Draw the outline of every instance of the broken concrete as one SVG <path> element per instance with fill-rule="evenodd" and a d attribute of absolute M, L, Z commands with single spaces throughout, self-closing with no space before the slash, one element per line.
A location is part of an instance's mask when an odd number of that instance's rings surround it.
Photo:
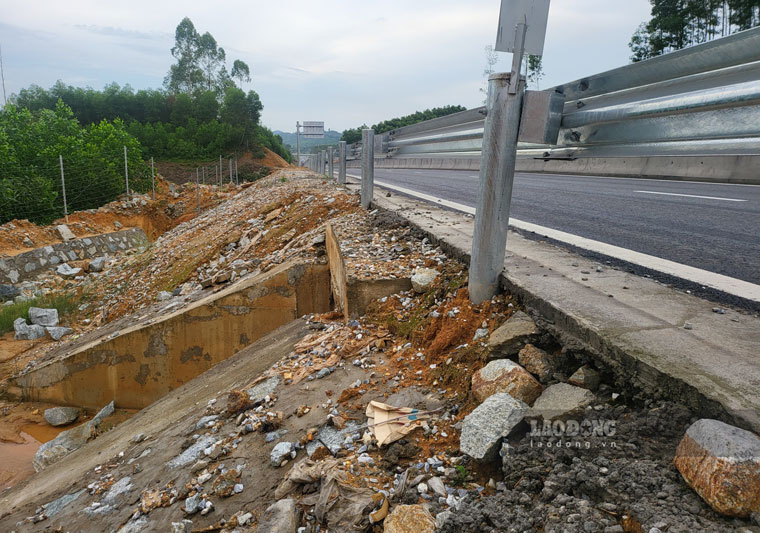
<path fill-rule="evenodd" d="M 564 383 L 558 383 L 551 386 L 544 390 L 540 397 L 536 400 L 530 412 L 530 417 L 538 417 L 548 420 L 561 419 L 581 411 L 590 405 L 594 400 L 594 394 L 585 389 Z"/>
<path fill-rule="evenodd" d="M 538 333 L 538 328 L 532 319 L 522 311 L 518 311 L 496 330 L 490 336 L 488 342 L 490 352 L 489 359 L 504 358 L 514 356 L 527 344 L 534 341 Z"/>
<path fill-rule="evenodd" d="M 541 394 L 543 388 L 540 384 L 529 372 L 519 365 L 508 359 L 490 361 L 486 366 L 473 374 L 471 391 L 480 403 L 493 394 L 505 392 L 531 406 Z"/>
<path fill-rule="evenodd" d="M 506 393 L 498 393 L 489 397 L 474 410 L 465 417 L 460 438 L 460 450 L 475 459 L 487 462 L 495 458 L 501 445 L 502 438 L 507 437 L 510 433 L 523 419 L 529 408 L 525 403 Z"/>

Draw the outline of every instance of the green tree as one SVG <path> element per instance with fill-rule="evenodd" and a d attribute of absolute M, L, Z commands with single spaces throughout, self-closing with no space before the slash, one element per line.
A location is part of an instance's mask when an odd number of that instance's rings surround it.
<path fill-rule="evenodd" d="M 231 77 L 240 81 L 240 87 L 242 90 L 243 82 L 251 82 L 250 70 L 247 64 L 241 60 L 235 60 L 232 68 Z"/>

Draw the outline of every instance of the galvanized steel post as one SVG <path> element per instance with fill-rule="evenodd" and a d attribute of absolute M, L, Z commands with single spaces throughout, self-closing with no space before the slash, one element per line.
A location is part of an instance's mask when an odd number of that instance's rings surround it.
<path fill-rule="evenodd" d="M 128 199 L 131 199 L 131 196 L 129 188 L 128 175 L 127 149 L 127 148 L 124 144 L 123 150 L 124 148 L 124 160 L 125 176 L 125 180 L 126 192 Z"/>
<path fill-rule="evenodd" d="M 152 192 L 152 199 L 155 200 L 155 176 L 154 163 L 154 159 L 155 158 L 151 157 L 151 172 Z"/>
<path fill-rule="evenodd" d="M 67 202 L 65 185 L 64 168 L 63 163 L 62 154 L 59 154 L 59 158 L 61 179 L 63 200 L 65 218 L 67 225 L 69 221 L 67 206 Z"/>
<path fill-rule="evenodd" d="M 522 79 L 511 86 L 517 89 L 512 95 L 510 90 L 512 73 L 500 73 L 489 76 L 488 110 L 485 122 L 477 205 L 469 275 L 469 295 L 472 302 L 478 304 L 493 297 L 499 290 L 499 276 L 504 267 L 507 233 L 516 159 L 517 142 L 525 84 Z"/>
<path fill-rule="evenodd" d="M 339 167 L 338 178 L 338 184 L 346 184 L 346 149 L 347 141 L 339 141 L 338 148 Z"/>
<path fill-rule="evenodd" d="M 333 179 L 334 177 L 334 149 L 331 145 L 328 149 L 328 172 L 329 178 Z"/>
<path fill-rule="evenodd" d="M 374 131 L 371 129 L 362 129 L 362 162 L 361 185 L 361 206 L 365 209 L 369 209 L 373 198 L 374 174 Z"/>

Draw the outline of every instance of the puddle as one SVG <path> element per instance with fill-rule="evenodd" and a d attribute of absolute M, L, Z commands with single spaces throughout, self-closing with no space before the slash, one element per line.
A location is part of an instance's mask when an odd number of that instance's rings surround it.
<path fill-rule="evenodd" d="M 11 487 L 35 473 L 32 463 L 32 459 L 42 443 L 27 433 L 23 431 L 19 435 L 26 441 L 22 444 L 0 442 L 0 456 L 2 459 L 2 466 L 0 466 L 0 491 L 3 491 Z"/>

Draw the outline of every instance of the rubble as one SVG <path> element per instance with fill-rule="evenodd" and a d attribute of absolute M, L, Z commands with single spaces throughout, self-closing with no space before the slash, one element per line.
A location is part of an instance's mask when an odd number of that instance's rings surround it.
<path fill-rule="evenodd" d="M 279 500 L 267 508 L 262 515 L 258 525 L 256 531 L 262 533 L 295 533 L 298 527 L 297 511 L 294 499 L 287 498 Z"/>
<path fill-rule="evenodd" d="M 435 529 L 435 520 L 429 512 L 421 505 L 399 505 L 394 507 L 384 522 L 384 533 L 432 533 Z"/>
<path fill-rule="evenodd" d="M 30 322 L 35 325 L 50 327 L 57 326 L 59 321 L 58 312 L 56 309 L 43 309 L 35 307 L 30 307 L 28 311 Z"/>
<path fill-rule="evenodd" d="M 69 228 L 66 224 L 61 224 L 56 226 L 56 230 L 63 242 L 67 242 L 76 238 L 74 234 Z"/>
<path fill-rule="evenodd" d="M 19 318 L 14 321 L 15 340 L 35 340 L 44 337 L 46 331 L 44 327 L 39 325 L 28 325 L 24 318 Z"/>
<path fill-rule="evenodd" d="M 45 329 L 50 337 L 54 340 L 58 341 L 64 336 L 72 333 L 73 329 L 66 327 L 46 327 Z"/>
<path fill-rule="evenodd" d="M 414 289 L 417 293 L 422 293 L 426 292 L 435 279 L 440 273 L 440 272 L 434 269 L 426 268 L 417 268 L 414 272 L 411 278 L 411 282 Z"/>
<path fill-rule="evenodd" d="M 729 516 L 748 517 L 753 513 L 760 513 L 760 437 L 752 433 L 716 420 L 702 418 L 690 426 L 677 448 L 674 463 L 686 482 L 716 511 Z"/>
<path fill-rule="evenodd" d="M 580 368 L 568 378 L 568 383 L 572 385 L 588 389 L 588 390 L 595 391 L 598 387 L 600 383 L 600 377 L 598 372 L 586 365 L 585 365 Z"/>
<path fill-rule="evenodd" d="M 536 376 L 543 383 L 547 383 L 557 369 L 558 363 L 555 357 L 551 356 L 545 351 L 531 344 L 527 344 L 518 354 L 518 362 L 527 370 Z"/>
<path fill-rule="evenodd" d="M 530 417 L 538 417 L 548 420 L 561 419 L 584 409 L 594 401 L 594 394 L 585 389 L 564 383 L 558 383 L 546 388 L 541 395 L 535 402 L 530 413 Z"/>

